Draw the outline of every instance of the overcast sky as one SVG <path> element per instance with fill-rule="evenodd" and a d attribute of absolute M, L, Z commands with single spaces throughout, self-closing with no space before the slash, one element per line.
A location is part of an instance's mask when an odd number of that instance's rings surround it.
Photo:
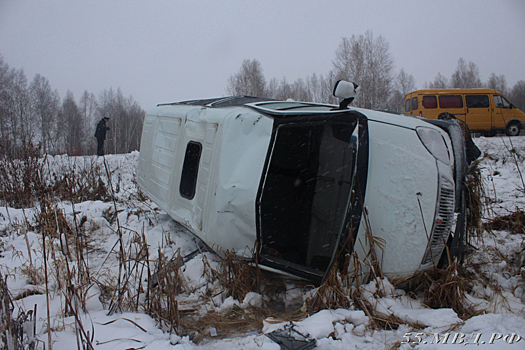
<path fill-rule="evenodd" d="M 510 88 L 519 80 L 525 80 L 525 0 L 441 0 L 435 1 L 321 0 L 257 0 L 186 1 L 40 0 L 0 0 L 0 54 L 9 66 L 18 69 L 23 68 L 30 82 L 37 73 L 47 78 L 63 99 L 68 89 L 73 92 L 77 101 L 84 90 L 98 94 L 105 89 L 120 87 L 126 97 L 130 95 L 145 109 L 153 107 L 158 103 L 210 97 L 224 96 L 228 77 L 238 71 L 244 59 L 257 59 L 261 63 L 266 79 L 287 77 L 288 82 L 314 74 L 325 74 L 331 69 L 336 50 L 343 37 L 362 35 L 369 29 L 375 37 L 381 35 L 388 41 L 397 72 L 402 68 L 414 77 L 419 88 L 426 82 L 432 81 L 438 72 L 450 79 L 460 57 L 477 64 L 484 82 L 492 72 L 505 75 Z"/>

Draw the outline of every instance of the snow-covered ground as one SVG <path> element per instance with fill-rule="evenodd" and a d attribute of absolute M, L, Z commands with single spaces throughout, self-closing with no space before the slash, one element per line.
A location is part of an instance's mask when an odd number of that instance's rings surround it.
<path fill-rule="evenodd" d="M 281 349 L 267 334 L 286 329 L 298 339 L 314 342 L 319 349 L 432 349 L 469 344 L 496 349 L 525 349 L 525 232 L 504 231 L 484 232 L 481 238 L 471 240 L 471 252 L 465 265 L 473 287 L 469 290 L 465 303 L 480 313 L 463 321 L 451 308 L 432 309 L 425 306 L 420 299 L 392 286 L 387 280 L 376 280 L 361 288 L 361 296 L 372 305 L 378 314 L 392 315 L 406 323 L 392 328 L 374 326 L 370 316 L 356 305 L 343 309 L 322 310 L 298 321 L 282 321 L 271 318 L 264 319 L 263 328 L 222 338 L 216 327 L 203 325 L 198 342 L 194 336 L 165 332 L 141 307 L 145 302 L 144 292 L 138 299 L 138 312 L 108 312 L 109 303 L 103 286 L 113 284 L 122 270 L 118 258 L 120 246 L 119 238 L 122 234 L 122 249 L 132 257 L 141 238 L 145 236 L 149 249 L 149 262 L 157 260 L 160 252 L 171 257 L 179 251 L 183 257 L 199 249 L 195 238 L 150 201 L 140 199 L 134 180 L 138 152 L 125 155 L 109 155 L 104 157 L 112 174 L 113 188 L 117 189 L 115 202 L 91 201 L 74 204 L 62 201 L 57 205 L 72 228 L 85 217 L 81 230 L 86 234 L 89 248 L 84 256 L 92 282 L 86 292 L 86 312 L 79 315 L 84 330 L 88 332 L 95 349 Z M 36 309 L 36 335 L 38 348 L 50 349 L 47 332 L 48 322 L 42 239 L 36 220 L 38 209 L 18 209 L 2 207 L 0 211 L 0 271 L 6 280 L 16 307 L 26 311 Z M 475 142 L 487 157 L 480 164 L 487 197 L 483 220 L 524 210 L 525 136 L 515 137 L 474 138 Z M 209 311 L 226 317 L 231 311 L 244 312 L 263 306 L 268 297 L 252 292 L 240 301 L 212 291 L 218 286 L 209 280 L 208 268 L 218 268 L 219 259 L 211 252 L 199 252 L 182 266 L 184 287 L 178 294 L 179 310 L 191 306 L 201 315 Z M 65 275 L 65 256 L 57 238 L 48 247 L 48 290 L 52 349 L 77 349 L 74 316 L 66 312 L 65 285 L 77 278 Z M 299 288 L 290 281 L 291 288 L 281 294 L 283 301 L 293 313 L 315 292 L 310 288 Z M 102 158 L 87 157 L 74 159 L 75 166 L 101 164 Z M 72 158 L 49 157 L 50 168 L 72 163 Z M 67 260 L 75 272 L 74 256 Z M 72 245 L 73 238 L 69 237 L 68 245 Z M 116 207 L 118 215 L 113 216 Z"/>

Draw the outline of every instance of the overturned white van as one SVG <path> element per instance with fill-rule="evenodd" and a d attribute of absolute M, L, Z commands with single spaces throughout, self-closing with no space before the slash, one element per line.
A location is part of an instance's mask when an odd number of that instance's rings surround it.
<path fill-rule="evenodd" d="M 367 232 L 381 240 L 385 246 L 377 252 L 385 276 L 405 278 L 437 264 L 447 243 L 453 256 L 461 257 L 464 251 L 466 230 L 465 204 L 462 198 L 465 169 L 465 152 L 461 130 L 453 122 L 437 121 L 438 127 L 420 119 L 381 112 L 347 107 L 355 92 L 356 84 L 341 82 L 335 91 L 344 99 L 340 106 L 288 101 L 279 101 L 247 96 L 188 101 L 159 105 L 147 112 L 144 124 L 138 169 L 138 184 L 147 195 L 171 216 L 216 251 L 235 251 L 238 256 L 258 263 L 261 267 L 320 283 L 335 261 L 336 251 L 355 252 L 364 262 L 368 257 Z"/>

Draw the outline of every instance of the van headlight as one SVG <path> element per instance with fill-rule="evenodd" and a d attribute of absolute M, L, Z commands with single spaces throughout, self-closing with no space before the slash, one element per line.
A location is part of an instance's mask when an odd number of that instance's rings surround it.
<path fill-rule="evenodd" d="M 417 127 L 416 131 L 420 139 L 423 144 L 432 155 L 438 160 L 446 164 L 450 164 L 450 157 L 448 148 L 443 137 L 439 132 L 434 129 L 426 127 Z"/>

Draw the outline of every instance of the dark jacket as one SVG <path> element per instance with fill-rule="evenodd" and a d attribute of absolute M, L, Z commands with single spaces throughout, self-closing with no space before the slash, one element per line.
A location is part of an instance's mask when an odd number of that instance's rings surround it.
<path fill-rule="evenodd" d="M 103 117 L 98 123 L 96 129 L 96 131 L 94 136 L 99 140 L 105 140 L 106 138 L 106 133 L 110 128 L 106 126 L 106 121 Z"/>

